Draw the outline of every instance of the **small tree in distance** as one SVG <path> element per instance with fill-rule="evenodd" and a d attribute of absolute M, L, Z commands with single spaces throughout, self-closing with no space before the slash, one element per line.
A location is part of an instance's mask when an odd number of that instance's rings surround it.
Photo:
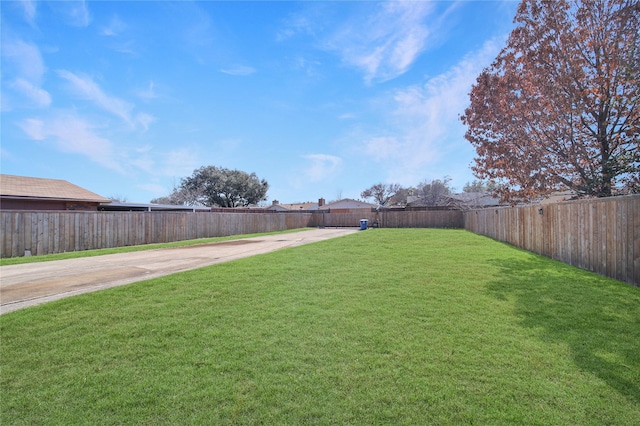
<path fill-rule="evenodd" d="M 442 201 L 443 197 L 453 192 L 453 188 L 449 184 L 451 180 L 450 176 L 445 176 L 442 180 L 436 179 L 429 181 L 425 180 L 418 184 L 415 194 L 420 199 L 420 203 L 427 206 L 438 206 Z"/>
<path fill-rule="evenodd" d="M 173 193 L 168 196 L 156 199 L 151 201 L 161 203 L 187 205 L 217 206 L 222 207 L 245 207 L 266 200 L 266 195 L 268 188 L 267 180 L 260 180 L 255 173 L 251 173 L 212 166 L 203 167 L 195 170 L 191 176 L 182 179 L 179 187 L 174 187 Z"/>
<path fill-rule="evenodd" d="M 490 181 L 475 180 L 472 182 L 467 182 L 463 188 L 463 192 L 469 193 L 474 192 L 495 192 L 497 188 L 496 184 Z"/>
<path fill-rule="evenodd" d="M 194 201 L 197 199 L 197 195 L 193 194 L 188 191 L 182 189 L 174 185 L 173 190 L 169 195 L 153 199 L 149 202 L 156 204 L 175 205 L 192 205 L 190 206 L 199 205 Z"/>
<path fill-rule="evenodd" d="M 402 186 L 399 184 L 388 184 L 378 183 L 365 190 L 361 193 L 361 197 L 365 199 L 372 198 L 377 204 L 381 206 L 385 206 L 402 190 Z"/>
<path fill-rule="evenodd" d="M 109 199 L 113 202 L 125 203 L 129 200 L 128 199 L 127 197 L 120 194 L 116 194 L 109 197 Z"/>

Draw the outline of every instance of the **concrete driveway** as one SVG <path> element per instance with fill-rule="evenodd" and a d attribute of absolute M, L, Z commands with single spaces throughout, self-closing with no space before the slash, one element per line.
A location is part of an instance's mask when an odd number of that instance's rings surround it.
<path fill-rule="evenodd" d="M 131 283 L 255 255 L 338 237 L 357 232 L 357 228 L 332 228 L 311 230 L 176 248 L 151 250 L 74 259 L 6 266 L 0 267 L 0 315 L 23 308 L 79 294 Z"/>

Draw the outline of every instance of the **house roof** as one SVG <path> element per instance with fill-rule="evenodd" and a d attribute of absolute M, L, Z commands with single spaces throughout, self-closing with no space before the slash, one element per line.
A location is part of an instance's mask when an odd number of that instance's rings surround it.
<path fill-rule="evenodd" d="M 109 203 L 111 200 L 64 180 L 51 179 L 27 177 L 1 174 L 0 177 L 0 196 L 7 198 L 20 198 L 39 199 L 44 200 L 48 199 L 92 202 L 101 203 Z"/>
<path fill-rule="evenodd" d="M 373 208 L 378 207 L 377 205 L 368 203 L 362 201 L 346 198 L 327 204 L 326 204 L 319 208 L 319 210 L 334 209 L 344 209 Z"/>
<path fill-rule="evenodd" d="M 458 201 L 466 205 L 474 207 L 491 207 L 500 205 L 500 199 L 493 197 L 490 193 L 484 192 L 464 192 L 462 193 L 454 194 L 450 194 L 448 198 Z"/>
<path fill-rule="evenodd" d="M 180 211 L 203 212 L 207 212 L 211 211 L 211 207 L 199 206 L 171 205 L 167 204 L 141 203 L 118 202 L 113 202 L 106 204 L 101 204 L 98 208 L 99 211 Z"/>
<path fill-rule="evenodd" d="M 573 199 L 576 197 L 576 192 L 569 190 L 564 191 L 560 191 L 550 194 L 543 198 L 536 201 L 540 204 L 552 204 Z"/>
<path fill-rule="evenodd" d="M 491 207 L 500 205 L 500 199 L 493 197 L 490 193 L 484 192 L 462 192 L 464 193 L 442 195 L 434 206 L 462 206 L 479 208 L 480 207 Z M 416 197 L 407 203 L 410 206 L 422 206 L 427 205 L 424 198 Z"/>
<path fill-rule="evenodd" d="M 288 209 L 282 205 L 278 204 L 274 204 L 266 208 L 266 210 L 275 211 L 288 211 Z"/>
<path fill-rule="evenodd" d="M 267 208 L 267 210 L 286 211 L 303 211 L 318 210 L 318 202 L 306 202 L 304 203 L 282 204 L 275 204 Z"/>

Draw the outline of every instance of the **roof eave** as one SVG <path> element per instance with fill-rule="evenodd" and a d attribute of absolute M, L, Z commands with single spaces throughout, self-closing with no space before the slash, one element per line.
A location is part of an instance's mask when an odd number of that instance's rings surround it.
<path fill-rule="evenodd" d="M 31 200 L 44 201 L 73 201 L 80 202 L 103 203 L 109 203 L 113 202 L 109 199 L 103 198 L 90 199 L 84 198 L 71 198 L 49 197 L 28 196 L 6 195 L 0 194 L 0 198 L 3 199 Z"/>

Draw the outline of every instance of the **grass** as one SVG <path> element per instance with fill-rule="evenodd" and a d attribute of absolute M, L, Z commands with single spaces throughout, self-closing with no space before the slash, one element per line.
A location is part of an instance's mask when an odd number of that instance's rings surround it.
<path fill-rule="evenodd" d="M 638 425 L 640 411 L 640 290 L 461 230 L 378 229 L 54 302 L 1 316 L 1 424 L 417 424 Z"/>
<path fill-rule="evenodd" d="M 239 239 L 294 232 L 297 232 L 314 228 L 298 228 L 295 229 L 273 232 L 238 235 L 187 240 L 165 243 L 161 243 L 119 247 L 79 251 L 33 256 L 28 256 L 9 258 L 0 258 L 0 266 L 11 265 L 69 259 L 76 258 L 97 256 L 109 254 L 123 253 L 156 249 L 180 247 Z"/>

